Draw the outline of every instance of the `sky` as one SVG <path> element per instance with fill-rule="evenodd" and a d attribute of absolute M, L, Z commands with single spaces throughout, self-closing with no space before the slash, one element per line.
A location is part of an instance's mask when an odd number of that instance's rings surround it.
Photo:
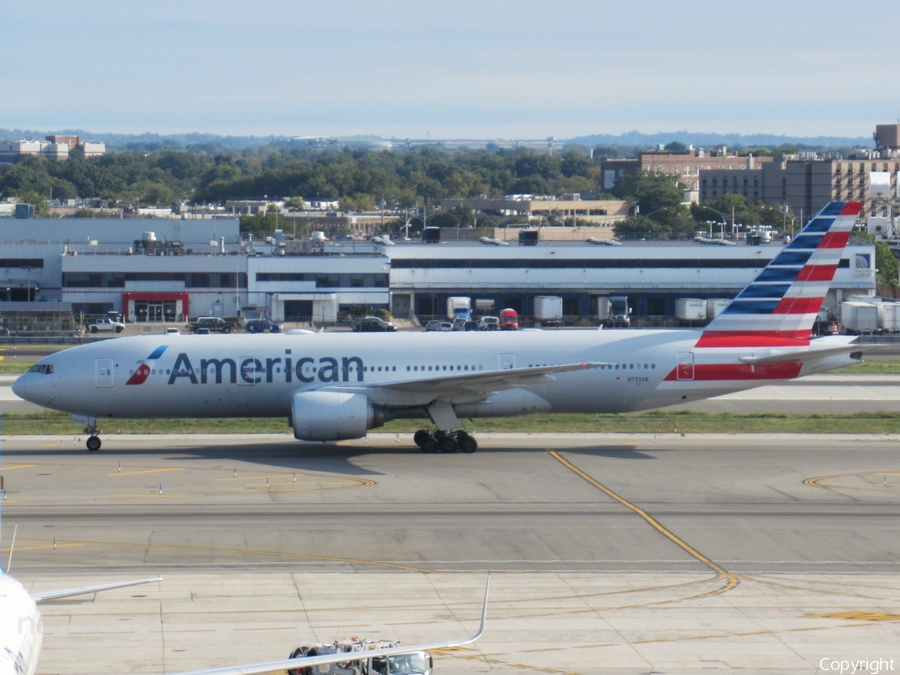
<path fill-rule="evenodd" d="M 771 0 L 739 1 L 585 0 L 157 0 L 149 3 L 117 0 L 30 0 L 0 2 L 0 128 L 128 133 L 323 136 L 377 135 L 388 138 L 563 139 L 583 135 L 679 131 L 810 136 L 871 136 L 876 124 L 896 123 L 900 117 L 900 66 L 895 48 L 900 26 L 900 4 L 895 0 Z"/>

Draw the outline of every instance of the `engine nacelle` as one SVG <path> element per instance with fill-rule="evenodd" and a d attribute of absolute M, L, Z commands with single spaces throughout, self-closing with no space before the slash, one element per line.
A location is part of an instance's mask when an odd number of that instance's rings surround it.
<path fill-rule="evenodd" d="M 383 424 L 383 418 L 375 409 L 365 395 L 336 392 L 310 392 L 294 394 L 292 402 L 292 423 L 295 438 L 299 440 L 318 441 L 331 441 L 364 437 L 367 430 Z"/>

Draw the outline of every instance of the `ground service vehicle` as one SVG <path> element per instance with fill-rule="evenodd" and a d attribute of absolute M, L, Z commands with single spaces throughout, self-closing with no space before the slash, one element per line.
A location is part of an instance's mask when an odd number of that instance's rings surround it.
<path fill-rule="evenodd" d="M 707 303 L 706 299 L 692 298 L 677 298 L 675 302 L 675 316 L 678 321 L 690 322 L 693 321 L 703 321 L 707 319 Z"/>
<path fill-rule="evenodd" d="M 193 333 L 199 333 L 201 329 L 205 329 L 210 333 L 221 333 L 226 334 L 230 333 L 236 328 L 236 324 L 217 317 L 200 317 L 187 325 L 187 329 Z"/>
<path fill-rule="evenodd" d="M 534 316 L 536 320 L 544 322 L 557 322 L 561 321 L 563 317 L 562 304 L 562 297 L 558 296 L 536 296 L 534 299 Z"/>
<path fill-rule="evenodd" d="M 507 308 L 500 311 L 499 326 L 500 330 L 518 330 L 519 328 L 518 315 L 516 310 Z"/>
<path fill-rule="evenodd" d="M 14 394 L 37 405 L 73 414 L 88 429 L 90 449 L 99 450 L 98 420 L 110 418 L 284 417 L 298 440 L 323 442 L 361 438 L 390 419 L 429 418 L 435 427 L 417 430 L 413 441 L 425 452 L 477 451 L 475 436 L 464 430 L 460 419 L 543 413 L 618 413 L 648 410 L 718 396 L 851 365 L 862 358 L 855 336 L 811 337 L 811 331 L 861 209 L 861 202 L 834 202 L 825 207 L 710 324 L 698 329 L 599 330 L 470 332 L 428 335 L 418 331 L 362 338 L 352 333 L 286 333 L 261 340 L 252 336 L 140 336 L 83 345 L 48 355 L 12 384 Z"/>
<path fill-rule="evenodd" d="M 425 650 L 385 656 L 366 657 L 366 653 L 376 649 L 396 649 L 400 647 L 400 642 L 381 641 L 371 642 L 364 640 L 351 639 L 346 641 L 329 644 L 301 645 L 290 654 L 290 659 L 335 654 L 346 654 L 347 660 L 325 666 L 316 666 L 287 669 L 288 675 L 433 675 L 433 659 Z"/>
<path fill-rule="evenodd" d="M 627 296 L 609 296 L 598 298 L 599 308 L 599 316 L 604 326 L 611 327 L 621 327 L 626 328 L 630 327 L 630 318 L 631 310 L 628 305 L 628 300 Z"/>
<path fill-rule="evenodd" d="M 108 317 L 104 317 L 92 322 L 89 326 L 90 333 L 109 332 L 121 333 L 124 329 L 124 324 Z"/>
<path fill-rule="evenodd" d="M 466 320 L 471 319 L 471 301 L 469 297 L 451 297 L 447 299 L 447 318 L 453 321 L 461 318 Z"/>

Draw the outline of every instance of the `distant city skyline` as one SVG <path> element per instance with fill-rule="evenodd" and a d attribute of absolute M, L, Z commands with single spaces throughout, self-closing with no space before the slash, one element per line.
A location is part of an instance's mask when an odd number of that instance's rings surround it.
<path fill-rule="evenodd" d="M 896 122 L 900 116 L 899 76 L 891 51 L 900 8 L 887 0 L 865 0 L 851 5 L 833 0 L 759 0 L 752 5 L 637 0 L 627 3 L 566 0 L 457 0 L 447 3 L 400 0 L 334 0 L 326 5 L 305 0 L 259 0 L 251 5 L 235 0 L 158 0 L 154 4 L 83 0 L 74 5 L 54 0 L 0 6 L 4 37 L 0 44 L 0 128 L 79 129 L 116 133 L 329 136 L 377 135 L 388 138 L 565 138 L 636 131 L 647 134 L 674 131 L 807 136 L 870 137 L 876 124 Z"/>

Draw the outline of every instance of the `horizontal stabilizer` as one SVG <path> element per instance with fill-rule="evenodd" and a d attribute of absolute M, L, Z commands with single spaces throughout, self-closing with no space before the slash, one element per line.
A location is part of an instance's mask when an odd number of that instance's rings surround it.
<path fill-rule="evenodd" d="M 741 362 L 751 365 L 768 365 L 791 362 L 802 362 L 818 358 L 843 354 L 847 354 L 861 350 L 861 346 L 856 341 L 856 337 L 850 338 L 824 338 L 810 342 L 809 349 L 784 352 L 780 352 L 774 349 L 763 355 L 750 355 L 739 357 Z M 828 344 L 818 348 L 816 342 L 822 343 L 828 340 Z"/>

